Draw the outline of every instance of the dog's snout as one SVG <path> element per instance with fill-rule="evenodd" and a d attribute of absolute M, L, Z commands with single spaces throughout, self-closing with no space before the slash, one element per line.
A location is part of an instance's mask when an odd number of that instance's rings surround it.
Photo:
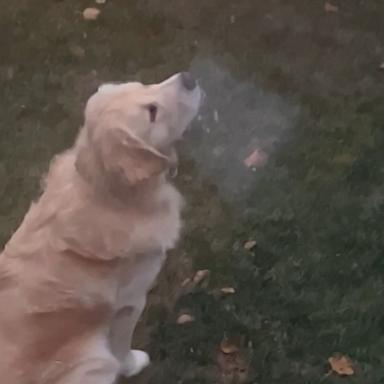
<path fill-rule="evenodd" d="M 197 83 L 194 77 L 188 72 L 183 72 L 181 73 L 180 74 L 180 78 L 183 85 L 188 91 L 191 91 L 195 89 L 197 85 Z"/>

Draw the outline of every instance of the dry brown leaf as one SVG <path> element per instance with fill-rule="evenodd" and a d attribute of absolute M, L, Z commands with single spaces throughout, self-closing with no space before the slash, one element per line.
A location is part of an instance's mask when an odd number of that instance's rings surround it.
<path fill-rule="evenodd" d="M 245 166 L 249 168 L 254 167 L 256 167 L 264 165 L 266 161 L 266 154 L 262 151 L 260 149 L 256 149 L 246 158 L 245 158 L 243 162 Z"/>
<path fill-rule="evenodd" d="M 177 319 L 177 324 L 184 324 L 192 322 L 195 320 L 193 316 L 189 314 L 185 313 L 182 314 L 181 313 Z"/>
<path fill-rule="evenodd" d="M 330 13 L 334 13 L 338 12 L 338 7 L 335 5 L 329 2 L 325 2 L 324 7 L 325 12 Z"/>
<path fill-rule="evenodd" d="M 223 353 L 228 354 L 234 353 L 239 351 L 240 350 L 240 346 L 232 340 L 226 337 L 224 337 L 220 344 L 220 349 Z"/>
<path fill-rule="evenodd" d="M 85 20 L 89 20 L 92 21 L 97 20 L 100 14 L 100 10 L 96 8 L 92 7 L 91 7 L 84 9 L 83 13 L 83 17 Z"/>
<path fill-rule="evenodd" d="M 250 250 L 256 246 L 257 242 L 254 240 L 248 240 L 248 241 L 244 243 L 244 249 L 249 250 Z"/>
<path fill-rule="evenodd" d="M 340 355 L 336 355 L 329 358 L 328 359 L 329 364 L 330 364 L 333 371 L 342 376 L 350 376 L 354 374 L 354 371 L 351 360 L 348 357 Z"/>
<path fill-rule="evenodd" d="M 210 271 L 206 269 L 205 270 L 201 270 L 197 271 L 194 277 L 193 278 L 193 282 L 194 284 L 198 284 L 200 283 L 210 275 Z"/>
<path fill-rule="evenodd" d="M 235 293 L 235 289 L 232 287 L 224 287 L 220 289 L 221 292 L 227 294 L 233 294 Z"/>

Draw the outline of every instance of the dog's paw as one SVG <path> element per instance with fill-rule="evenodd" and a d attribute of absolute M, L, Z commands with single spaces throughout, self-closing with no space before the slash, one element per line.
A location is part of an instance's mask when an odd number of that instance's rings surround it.
<path fill-rule="evenodd" d="M 150 361 L 149 355 L 145 352 L 140 350 L 131 350 L 129 354 L 126 358 L 121 368 L 121 374 L 126 377 L 134 376 L 138 374 L 145 368 L 149 365 Z"/>

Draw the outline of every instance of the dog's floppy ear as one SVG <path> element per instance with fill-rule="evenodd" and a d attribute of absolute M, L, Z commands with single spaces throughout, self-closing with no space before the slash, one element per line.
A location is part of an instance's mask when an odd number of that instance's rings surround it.
<path fill-rule="evenodd" d="M 158 175 L 167 168 L 169 161 L 167 157 L 148 145 L 120 124 L 103 123 L 104 117 L 98 123 L 98 127 L 92 131 L 84 132 L 85 136 L 79 144 L 79 149 L 76 161 L 76 166 L 80 174 L 90 181 L 97 184 L 108 184 L 110 188 L 117 186 L 132 186 Z"/>

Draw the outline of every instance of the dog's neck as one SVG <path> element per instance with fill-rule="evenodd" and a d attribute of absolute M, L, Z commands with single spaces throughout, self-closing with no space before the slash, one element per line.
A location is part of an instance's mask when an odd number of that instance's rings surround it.
<path fill-rule="evenodd" d="M 110 177 L 102 177 L 92 178 L 77 169 L 75 170 L 81 183 L 86 184 L 87 187 L 95 197 L 97 199 L 115 205 L 123 205 L 121 206 L 133 205 L 138 207 L 142 205 L 147 206 L 149 202 L 154 202 L 158 199 L 153 199 L 159 192 L 162 187 L 167 182 L 165 174 L 161 174 L 133 185 L 127 183 L 122 179 L 114 176 L 112 181 Z"/>

